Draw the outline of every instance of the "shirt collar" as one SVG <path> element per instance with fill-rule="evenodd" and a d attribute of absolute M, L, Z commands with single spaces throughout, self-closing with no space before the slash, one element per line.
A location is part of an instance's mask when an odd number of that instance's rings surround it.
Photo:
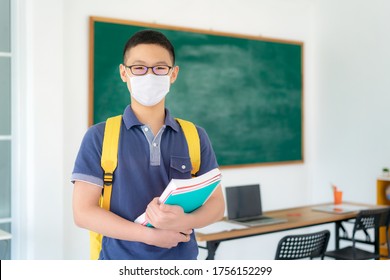
<path fill-rule="evenodd" d="M 141 123 L 135 115 L 130 105 L 128 105 L 125 110 L 123 114 L 123 119 L 127 129 L 129 129 L 133 127 L 134 126 L 141 126 L 145 124 Z M 165 125 L 170 127 L 177 132 L 178 131 L 180 130 L 179 124 L 176 121 L 170 114 L 169 110 L 165 108 L 165 119 L 164 123 Z"/>

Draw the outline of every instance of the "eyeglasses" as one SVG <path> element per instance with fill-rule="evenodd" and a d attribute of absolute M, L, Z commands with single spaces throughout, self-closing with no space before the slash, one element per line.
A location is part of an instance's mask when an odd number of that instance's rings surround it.
<path fill-rule="evenodd" d="M 144 75 L 149 71 L 147 70 L 152 69 L 152 72 L 156 75 L 160 76 L 167 75 L 169 72 L 173 67 L 165 65 L 160 65 L 149 67 L 142 65 L 134 65 L 126 66 L 125 64 L 125 67 L 129 68 L 132 74 L 138 76 Z"/>

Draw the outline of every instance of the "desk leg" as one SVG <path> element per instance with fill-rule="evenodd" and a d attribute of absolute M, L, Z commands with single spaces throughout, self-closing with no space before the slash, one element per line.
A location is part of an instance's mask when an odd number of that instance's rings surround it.
<path fill-rule="evenodd" d="M 337 251 L 340 247 L 340 238 L 339 233 L 341 222 L 336 222 L 335 225 L 335 248 Z"/>
<path fill-rule="evenodd" d="M 206 260 L 214 260 L 215 254 L 218 247 L 220 243 L 219 241 L 207 241 L 206 245 L 208 252 L 208 254 Z"/>
<path fill-rule="evenodd" d="M 380 243 L 379 239 L 380 227 L 376 228 L 375 227 L 374 238 L 375 240 L 374 241 L 375 253 L 379 255 L 380 255 Z M 379 258 L 381 257 L 377 258 L 377 259 L 381 259 Z"/>

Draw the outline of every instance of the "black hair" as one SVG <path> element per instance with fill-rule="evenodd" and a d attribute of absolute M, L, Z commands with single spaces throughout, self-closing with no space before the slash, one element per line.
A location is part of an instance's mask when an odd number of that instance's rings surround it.
<path fill-rule="evenodd" d="M 175 54 L 173 45 L 171 43 L 166 36 L 162 33 L 157 31 L 151 30 L 143 30 L 134 34 L 127 42 L 124 48 L 123 53 L 123 59 L 125 63 L 125 60 L 127 51 L 136 46 L 140 44 L 155 44 L 160 46 L 166 49 L 169 53 L 171 57 L 174 66 L 175 62 Z"/>

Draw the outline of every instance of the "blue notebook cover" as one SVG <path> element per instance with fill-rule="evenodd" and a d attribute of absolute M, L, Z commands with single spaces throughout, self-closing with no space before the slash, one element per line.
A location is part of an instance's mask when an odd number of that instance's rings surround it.
<path fill-rule="evenodd" d="M 203 205 L 209 198 L 221 181 L 221 175 L 220 170 L 216 168 L 200 176 L 189 179 L 172 179 L 159 199 L 160 203 L 172 205 L 178 205 L 182 207 L 185 213 L 189 213 L 194 211 Z M 145 219 L 145 213 L 144 213 L 136 219 L 135 222 L 148 226 L 152 226 Z"/>

